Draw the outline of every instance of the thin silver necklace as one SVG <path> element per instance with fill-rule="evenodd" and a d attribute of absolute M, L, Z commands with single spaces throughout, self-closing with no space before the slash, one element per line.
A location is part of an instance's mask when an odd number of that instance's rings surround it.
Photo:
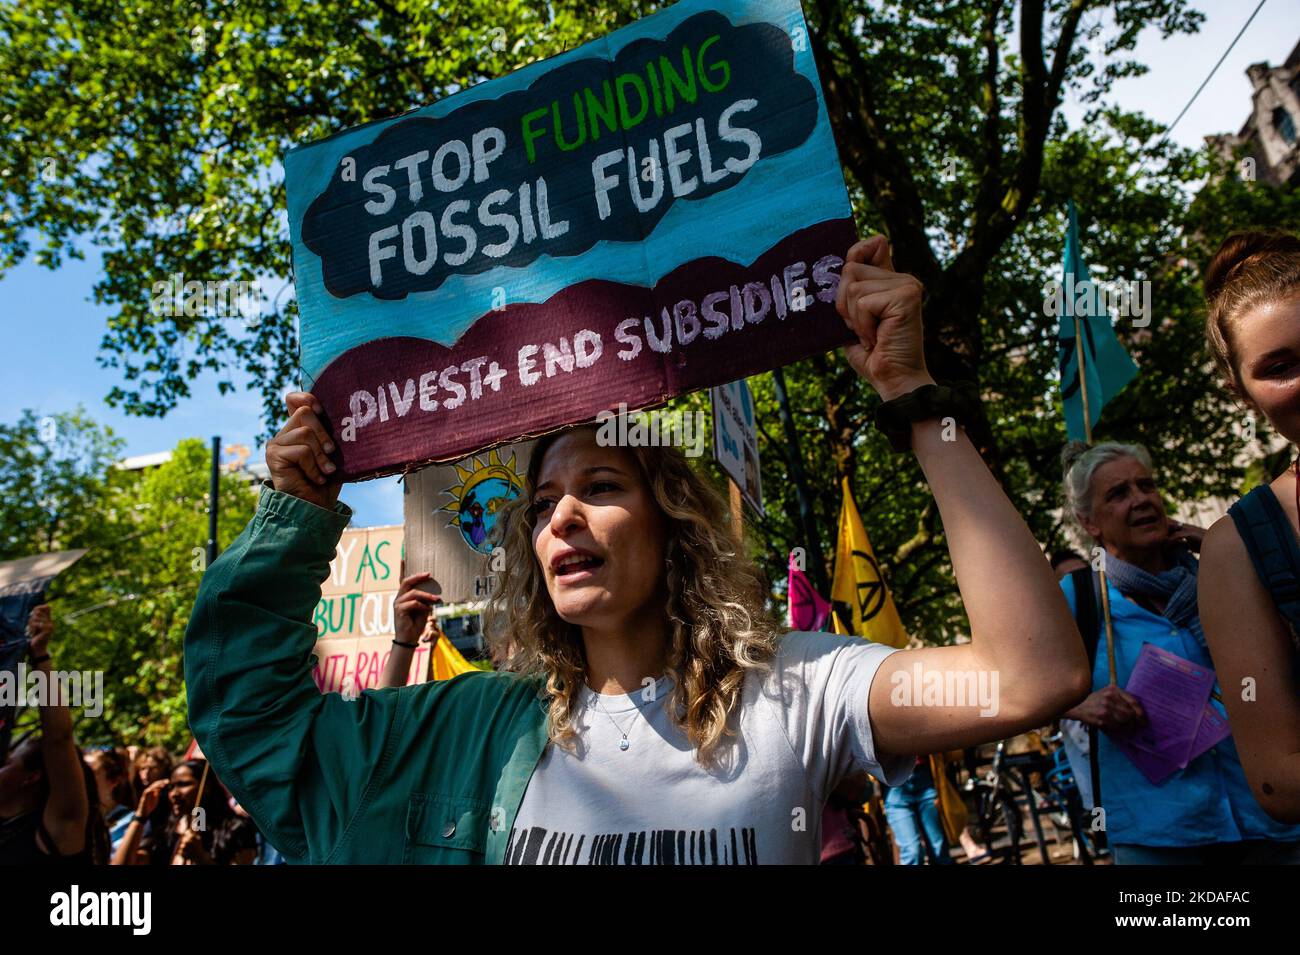
<path fill-rule="evenodd" d="M 604 707 L 600 699 L 600 694 L 593 690 L 592 692 L 597 704 L 601 710 L 615 727 L 622 737 L 619 743 L 619 748 L 622 752 L 628 750 L 630 745 L 628 738 L 628 733 L 623 730 Z M 634 715 L 633 721 L 636 720 Z"/>

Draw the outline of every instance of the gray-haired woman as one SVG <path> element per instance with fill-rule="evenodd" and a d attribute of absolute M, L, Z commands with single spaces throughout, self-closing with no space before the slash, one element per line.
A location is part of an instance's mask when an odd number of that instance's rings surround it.
<path fill-rule="evenodd" d="M 1145 642 L 1205 668 L 1214 668 L 1201 627 L 1197 598 L 1198 547 L 1204 530 L 1169 520 L 1154 478 L 1150 455 L 1142 445 L 1106 443 L 1090 448 L 1078 442 L 1067 447 L 1062 457 L 1067 512 L 1103 551 L 1115 648 L 1117 686 L 1109 686 L 1109 662 L 1101 614 L 1095 614 L 1099 633 L 1084 636 L 1097 646 L 1093 667 L 1093 693 L 1064 715 L 1098 727 L 1098 750 L 1106 831 L 1119 864 L 1300 863 L 1300 827 L 1278 824 L 1263 811 L 1251 794 L 1231 735 L 1155 784 L 1114 743 L 1147 722 L 1142 702 L 1124 690 Z M 1074 576 L 1060 582 L 1072 610 L 1077 607 Z M 1210 704 L 1222 716 L 1222 703 L 1212 699 Z"/>

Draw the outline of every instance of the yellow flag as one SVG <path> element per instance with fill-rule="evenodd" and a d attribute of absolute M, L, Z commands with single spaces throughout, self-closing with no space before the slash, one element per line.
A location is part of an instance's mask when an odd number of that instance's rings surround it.
<path fill-rule="evenodd" d="M 454 646 L 445 634 L 441 633 L 432 650 L 432 680 L 445 680 L 476 669 L 466 660 Z"/>
<path fill-rule="evenodd" d="M 941 820 L 946 838 L 950 845 L 959 844 L 961 832 L 968 826 L 968 811 L 963 799 L 945 772 L 946 759 L 943 753 L 929 755 L 929 763 L 937 794 Z"/>
<path fill-rule="evenodd" d="M 842 481 L 843 500 L 840 518 L 834 578 L 831 593 L 832 599 L 846 603 L 851 609 L 852 631 L 870 640 L 898 648 L 905 647 L 909 639 L 883 579 L 864 525 L 850 493 L 848 481 L 845 477 Z"/>

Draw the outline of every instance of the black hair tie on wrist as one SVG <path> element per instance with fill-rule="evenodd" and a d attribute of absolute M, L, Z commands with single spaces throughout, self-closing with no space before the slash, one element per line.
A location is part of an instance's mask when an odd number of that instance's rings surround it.
<path fill-rule="evenodd" d="M 883 402 L 876 408 L 875 421 L 876 428 L 886 435 L 895 451 L 908 451 L 911 447 L 911 431 L 913 423 L 938 418 L 951 417 L 964 427 L 976 418 L 980 403 L 976 386 L 969 381 L 955 384 L 927 384 L 891 400 Z"/>
<path fill-rule="evenodd" d="M 39 656 L 31 656 L 30 661 L 35 664 L 47 661 L 51 659 L 50 654 L 44 654 Z"/>
<path fill-rule="evenodd" d="M 404 642 L 393 638 L 392 643 L 398 646 L 415 649 L 419 647 L 419 643 L 412 643 Z"/>

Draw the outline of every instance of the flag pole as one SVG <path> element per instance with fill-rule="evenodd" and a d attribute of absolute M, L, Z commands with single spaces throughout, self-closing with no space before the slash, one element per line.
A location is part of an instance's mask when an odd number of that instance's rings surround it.
<path fill-rule="evenodd" d="M 204 757 L 204 768 L 200 779 L 195 802 L 195 809 L 201 808 L 204 791 L 211 763 Z M 193 831 L 192 817 L 181 816 L 181 818 L 184 822 L 186 831 Z M 174 853 L 173 859 L 177 858 Z M 206 826 L 206 818 L 204 821 Z"/>
<path fill-rule="evenodd" d="M 1117 675 L 1114 648 L 1113 626 L 1108 591 L 1108 585 L 1104 567 L 1104 553 L 1101 565 L 1097 570 L 1105 629 L 1110 685 L 1117 685 Z M 1086 443 L 1092 445 L 1092 435 L 1081 333 L 1081 323 L 1077 313 L 1073 316 L 1075 329 L 1077 359 Z"/>
<path fill-rule="evenodd" d="M 1117 685 L 1117 677 L 1112 618 L 1108 590 L 1108 583 L 1104 568 L 1105 552 L 1103 548 L 1100 565 L 1097 569 L 1098 585 L 1100 590 L 1108 659 L 1109 683 L 1112 687 Z M 1090 417 L 1080 317 L 1072 306 L 1075 332 L 1077 361 L 1085 439 L 1087 445 L 1092 446 L 1092 431 Z M 1090 772 L 1093 790 L 1093 807 L 1102 807 L 1102 785 L 1099 754 L 1099 733 L 1096 726 L 1088 726 Z M 1072 200 L 1069 204 L 1070 231 L 1074 236 L 1073 248 L 1077 257 L 1078 253 L 1077 222 Z M 1103 828 L 1099 838 L 1104 846 L 1106 837 Z M 1071 262 L 1071 274 L 1075 271 Z M 1067 249 L 1071 246 L 1067 238 Z"/>
<path fill-rule="evenodd" d="M 210 764 L 205 758 L 205 763 L 202 775 L 199 784 L 195 805 L 200 806 L 208 775 Z"/>
<path fill-rule="evenodd" d="M 1077 362 L 1081 394 L 1083 420 L 1086 444 L 1092 445 L 1092 438 L 1086 377 L 1084 373 L 1084 351 L 1082 347 L 1081 332 L 1081 325 L 1079 317 L 1076 313 L 1073 317 L 1075 330 Z"/>

